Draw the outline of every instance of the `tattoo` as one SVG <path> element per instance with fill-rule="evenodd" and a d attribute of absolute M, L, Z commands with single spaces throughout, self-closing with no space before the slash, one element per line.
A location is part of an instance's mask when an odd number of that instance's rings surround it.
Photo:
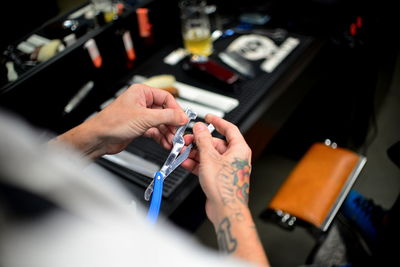
<path fill-rule="evenodd" d="M 230 221 L 228 217 L 225 217 L 221 222 L 218 227 L 217 233 L 217 237 L 219 246 L 222 251 L 228 253 L 232 253 L 236 250 L 237 246 L 237 240 L 232 236 L 231 229 L 231 225 Z"/>
<path fill-rule="evenodd" d="M 247 204 L 248 202 L 249 190 L 249 185 L 248 181 L 250 176 L 250 167 L 248 162 L 244 160 L 235 159 L 235 160 L 232 164 L 235 168 L 233 184 L 237 186 L 236 195 L 239 200 L 243 203 Z"/>
<path fill-rule="evenodd" d="M 248 201 L 249 193 L 249 180 L 251 168 L 248 161 L 235 158 L 233 162 L 228 164 L 224 164 L 219 172 L 218 177 L 218 181 L 222 184 L 219 188 L 223 204 L 234 210 L 236 219 L 240 220 L 242 216 L 240 203 L 247 205 Z"/>
<path fill-rule="evenodd" d="M 242 212 L 240 211 L 238 212 L 236 212 L 235 215 L 235 219 L 240 222 L 240 221 L 244 221 L 244 216 Z"/>

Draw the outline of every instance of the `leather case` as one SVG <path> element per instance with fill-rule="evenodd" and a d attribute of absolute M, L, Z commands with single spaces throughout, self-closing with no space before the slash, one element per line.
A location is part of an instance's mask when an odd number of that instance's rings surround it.
<path fill-rule="evenodd" d="M 333 148 L 322 143 L 314 143 L 296 166 L 269 204 L 268 208 L 275 211 L 282 218 L 286 217 L 286 221 L 290 216 L 292 225 L 296 218 L 313 225 L 323 231 L 326 231 L 360 172 L 366 161 L 366 158 L 349 150 L 341 148 Z"/>

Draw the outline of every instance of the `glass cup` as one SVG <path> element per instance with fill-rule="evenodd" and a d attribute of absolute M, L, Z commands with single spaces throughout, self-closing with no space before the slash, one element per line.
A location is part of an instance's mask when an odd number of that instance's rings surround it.
<path fill-rule="evenodd" d="M 192 54 L 191 60 L 196 61 L 202 61 L 207 60 L 208 56 L 212 54 L 213 48 L 211 36 L 210 21 L 209 17 L 207 13 L 207 6 L 206 1 L 202 0 L 184 0 L 179 3 L 181 14 L 181 18 L 182 34 L 184 46 L 187 51 Z"/>

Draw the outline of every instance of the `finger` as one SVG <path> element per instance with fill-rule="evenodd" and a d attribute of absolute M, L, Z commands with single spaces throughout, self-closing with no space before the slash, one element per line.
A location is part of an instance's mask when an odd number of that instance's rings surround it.
<path fill-rule="evenodd" d="M 167 91 L 148 86 L 144 85 L 140 85 L 145 91 L 146 99 L 146 103 L 148 107 L 154 105 L 156 105 L 165 108 L 177 109 L 181 109 L 179 105 L 177 103 L 174 97 L 168 92 Z"/>
<path fill-rule="evenodd" d="M 228 146 L 227 142 L 221 139 L 217 138 L 213 138 L 213 144 L 216 150 L 221 154 L 225 153 L 227 151 L 228 147 Z"/>
<path fill-rule="evenodd" d="M 225 153 L 228 147 L 228 145 L 226 141 L 219 138 L 216 138 L 214 136 L 212 142 L 215 149 L 221 154 Z M 186 145 L 187 145 L 191 144 L 194 140 L 194 136 L 192 134 L 188 134 L 184 136 L 185 144 Z"/>
<path fill-rule="evenodd" d="M 161 144 L 164 148 L 168 150 L 172 149 L 172 143 L 164 137 L 161 139 Z"/>
<path fill-rule="evenodd" d="M 181 166 L 189 171 L 190 171 L 196 175 L 198 175 L 198 172 L 199 162 L 197 161 L 189 158 L 182 162 Z"/>
<path fill-rule="evenodd" d="M 160 144 L 161 140 L 161 135 L 159 134 L 159 130 L 156 128 L 151 128 L 147 130 L 144 134 L 144 136 L 151 138 L 156 141 L 156 142 Z"/>
<path fill-rule="evenodd" d="M 194 169 L 196 168 L 200 161 L 199 157 L 198 150 L 193 148 L 190 152 L 188 157 L 181 165 L 185 168 L 193 172 Z M 183 152 L 188 148 L 186 147 L 184 147 Z"/>
<path fill-rule="evenodd" d="M 184 112 L 180 109 L 179 110 L 173 109 L 148 109 L 146 112 L 145 117 L 146 115 L 146 120 L 152 127 L 156 127 L 162 124 L 177 126 L 183 125 L 187 122 L 188 118 Z"/>
<path fill-rule="evenodd" d="M 189 145 L 189 144 L 193 143 L 194 139 L 194 138 L 193 134 L 186 134 L 184 137 L 185 145 Z"/>
<path fill-rule="evenodd" d="M 218 132 L 225 136 L 229 144 L 233 145 L 236 144 L 247 144 L 238 127 L 231 123 L 217 116 L 211 114 L 207 114 L 205 119 L 207 123 L 209 123 L 213 124 Z"/>
<path fill-rule="evenodd" d="M 213 153 L 216 152 L 212 142 L 212 137 L 206 126 L 201 122 L 199 122 L 194 125 L 193 129 L 194 137 L 196 144 L 200 152 L 200 157 L 209 153 Z"/>
<path fill-rule="evenodd" d="M 172 125 L 168 125 L 162 124 L 163 129 L 163 133 L 166 135 L 167 139 L 171 141 L 171 143 L 174 135 L 175 135 L 177 127 Z M 159 126 L 158 128 L 160 128 Z"/>
<path fill-rule="evenodd" d="M 197 150 L 199 149 L 193 148 L 190 153 L 188 157 L 189 158 L 198 162 L 200 162 L 199 151 Z"/>
<path fill-rule="evenodd" d="M 167 125 L 167 126 L 172 134 L 175 134 L 177 128 L 175 126 Z"/>
<path fill-rule="evenodd" d="M 155 128 L 150 128 L 145 132 L 144 136 L 149 137 L 156 141 L 157 143 L 161 145 L 166 149 L 170 149 L 172 148 L 172 144 L 166 138 L 162 133 L 160 133 L 159 129 Z"/>
<path fill-rule="evenodd" d="M 162 124 L 157 127 L 158 128 L 160 133 L 163 135 L 164 135 L 164 137 L 168 142 L 172 144 L 172 142 L 174 135 L 166 125 Z"/>
<path fill-rule="evenodd" d="M 173 144 L 174 133 L 169 132 L 165 137 L 166 137 L 167 141 L 171 144 Z"/>

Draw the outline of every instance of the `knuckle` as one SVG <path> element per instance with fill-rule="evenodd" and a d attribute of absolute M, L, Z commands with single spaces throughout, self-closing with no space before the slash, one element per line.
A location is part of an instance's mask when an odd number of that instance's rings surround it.
<path fill-rule="evenodd" d="M 251 159 L 252 155 L 252 149 L 246 144 L 242 144 L 244 145 L 240 147 L 241 154 L 246 158 Z"/>
<path fill-rule="evenodd" d="M 221 154 L 220 156 L 217 152 L 216 154 L 215 151 L 209 149 L 206 151 L 207 159 L 207 160 L 211 160 L 210 161 L 215 163 L 216 162 L 220 162 L 221 160 Z"/>
<path fill-rule="evenodd" d="M 140 85 L 138 84 L 133 84 L 131 85 L 130 85 L 128 89 L 129 91 L 133 91 L 139 89 L 140 87 Z"/>
<path fill-rule="evenodd" d="M 245 147 L 245 151 L 249 154 L 252 154 L 252 150 L 246 143 Z"/>
<path fill-rule="evenodd" d="M 235 125 L 229 122 L 226 123 L 228 123 L 227 125 L 227 129 L 233 133 L 237 133 L 239 132 L 240 134 L 239 128 Z"/>
<path fill-rule="evenodd" d="M 200 133 L 199 133 L 197 137 L 196 142 L 198 146 L 203 146 L 207 144 L 207 140 L 206 136 Z"/>

